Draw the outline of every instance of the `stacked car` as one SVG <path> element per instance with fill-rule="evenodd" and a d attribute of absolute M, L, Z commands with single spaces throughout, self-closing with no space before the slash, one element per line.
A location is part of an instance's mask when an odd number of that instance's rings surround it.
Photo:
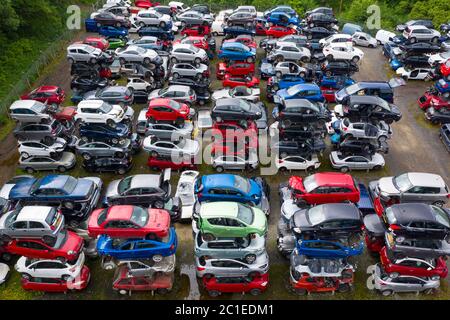
<path fill-rule="evenodd" d="M 213 297 L 228 292 L 247 292 L 255 296 L 266 290 L 268 283 L 268 277 L 269 261 L 265 246 L 266 242 L 267 222 L 269 189 L 264 180 L 244 178 L 240 176 L 228 174 L 216 174 L 197 177 L 194 183 L 194 191 L 197 201 L 193 209 L 193 223 L 195 250 L 195 260 L 197 276 L 201 278 L 206 291 Z"/>

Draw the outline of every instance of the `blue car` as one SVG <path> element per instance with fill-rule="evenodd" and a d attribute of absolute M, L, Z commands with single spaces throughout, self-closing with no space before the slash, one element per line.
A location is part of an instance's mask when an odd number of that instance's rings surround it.
<path fill-rule="evenodd" d="M 389 60 L 390 67 L 394 70 L 394 71 L 403 66 L 403 64 L 401 60 L 400 59 L 400 50 L 396 44 L 392 42 L 388 42 L 383 45 L 383 53 Z"/>
<path fill-rule="evenodd" d="M 222 46 L 218 53 L 218 58 L 230 60 L 235 61 L 246 61 L 250 63 L 254 62 L 256 58 L 256 48 L 250 48 L 238 42 L 225 42 Z"/>
<path fill-rule="evenodd" d="M 157 37 L 153 36 L 144 36 L 143 38 L 130 40 L 127 44 L 128 45 L 135 45 L 139 47 L 141 47 L 145 49 L 159 50 L 163 51 L 164 49 L 164 45 Z"/>
<path fill-rule="evenodd" d="M 76 211 L 82 216 L 87 212 L 96 207 L 100 196 L 102 186 L 102 182 L 100 178 L 94 177 L 77 178 L 66 175 L 48 175 L 41 178 L 34 178 L 18 182 L 10 191 L 9 196 L 12 201 L 20 201 L 25 204 L 58 206 L 62 205 L 64 209 Z"/>
<path fill-rule="evenodd" d="M 290 6 L 284 5 L 280 5 L 265 11 L 264 13 L 264 17 L 266 18 L 270 16 L 271 14 L 276 13 L 282 13 L 286 14 L 290 16 L 297 16 L 297 12 Z"/>
<path fill-rule="evenodd" d="M 323 87 L 335 89 L 341 89 L 344 87 L 350 86 L 356 82 L 351 78 L 346 76 L 334 76 L 328 77 L 324 76 L 321 80 L 320 82 L 320 86 Z"/>
<path fill-rule="evenodd" d="M 81 140 L 96 141 L 102 141 L 109 142 L 113 144 L 121 144 L 132 135 L 129 127 L 127 124 L 119 123 L 114 127 L 108 125 L 91 123 L 93 124 L 81 124 L 79 131 Z"/>
<path fill-rule="evenodd" d="M 85 26 L 86 32 L 98 32 L 99 28 L 98 29 L 97 23 L 95 19 L 85 19 Z"/>
<path fill-rule="evenodd" d="M 302 84 L 298 84 L 286 89 L 282 89 L 277 91 L 276 95 L 274 97 L 274 103 L 281 104 L 283 100 L 294 99 L 304 99 L 308 100 L 312 102 L 325 102 L 324 96 L 323 96 L 319 86 L 315 84 L 311 83 L 304 83 Z"/>
<path fill-rule="evenodd" d="M 103 26 L 98 29 L 98 33 L 103 36 L 106 37 L 127 37 L 128 35 L 128 29 L 122 27 L 116 28 L 118 27 L 108 26 Z"/>
<path fill-rule="evenodd" d="M 231 174 L 213 174 L 211 175 L 205 175 L 198 179 L 195 185 L 194 191 L 196 194 L 199 202 L 208 201 L 234 201 L 246 203 L 252 203 L 257 206 L 260 202 L 262 197 L 262 186 L 254 180 Z"/>
<path fill-rule="evenodd" d="M 394 103 L 394 88 L 405 85 L 406 82 L 400 78 L 391 78 L 388 82 L 384 81 L 364 81 L 358 82 L 350 86 L 341 89 L 335 92 L 336 103 L 342 104 L 346 102 L 350 96 L 355 95 L 361 95 L 378 96 L 383 99 L 390 103 Z"/>
<path fill-rule="evenodd" d="M 323 240 L 297 240 L 296 243 L 296 247 L 299 255 L 304 255 L 308 257 L 317 258 L 332 259 L 347 258 L 353 256 L 361 255 L 363 251 L 364 247 L 364 241 L 360 241 L 357 245 L 349 247 L 342 244 L 338 242 Z"/>
<path fill-rule="evenodd" d="M 173 32 L 170 30 L 165 30 L 157 26 L 148 26 L 144 27 L 141 27 L 138 31 L 139 38 L 140 37 L 149 36 L 153 36 L 159 38 L 157 39 L 173 41 L 175 38 Z"/>
<path fill-rule="evenodd" d="M 228 26 L 223 28 L 224 32 L 224 35 L 235 36 L 241 35 L 242 34 L 255 36 L 256 34 L 256 32 L 254 28 L 248 28 L 244 26 L 237 25 L 235 26 Z"/>
<path fill-rule="evenodd" d="M 450 93 L 450 81 L 446 81 L 445 79 L 440 79 L 435 83 L 435 87 L 439 93 L 446 95 L 449 93 Z"/>
<path fill-rule="evenodd" d="M 372 200 L 368 191 L 365 185 L 359 182 L 358 186 L 360 191 L 360 199 L 358 203 L 357 204 L 358 209 L 362 212 L 363 216 L 365 216 L 369 214 L 376 214 L 376 212 L 374 208 Z"/>
<path fill-rule="evenodd" d="M 155 261 L 167 256 L 175 254 L 177 247 L 177 236 L 175 230 L 172 226 L 169 231 L 168 239 L 161 241 L 142 239 L 129 239 L 116 243 L 116 240 L 106 235 L 101 235 L 97 241 L 97 251 L 99 255 L 112 257 L 121 260 L 125 260 L 148 259 L 152 257 Z"/>
<path fill-rule="evenodd" d="M 267 22 L 271 25 L 275 25 L 288 26 L 293 25 L 297 26 L 299 23 L 298 17 L 296 16 L 292 16 L 282 12 L 272 12 L 267 18 Z"/>

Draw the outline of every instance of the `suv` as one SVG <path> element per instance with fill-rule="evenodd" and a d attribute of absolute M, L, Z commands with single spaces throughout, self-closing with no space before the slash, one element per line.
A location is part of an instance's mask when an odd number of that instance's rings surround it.
<path fill-rule="evenodd" d="M 403 33 L 403 35 L 410 43 L 414 43 L 418 41 L 430 41 L 434 43 L 438 42 L 441 36 L 440 32 L 437 31 L 433 29 L 430 29 L 424 26 L 410 26 L 405 29 Z"/>
<path fill-rule="evenodd" d="M 72 44 L 67 49 L 67 58 L 70 63 L 81 62 L 88 62 L 94 64 L 98 62 L 101 58 L 103 54 L 102 50 L 96 48 L 89 45 L 81 44 Z"/>
<path fill-rule="evenodd" d="M 271 51 L 268 57 L 267 57 L 270 61 L 272 57 L 280 61 L 287 60 L 303 62 L 308 62 L 311 58 L 311 53 L 309 49 L 302 47 L 297 46 L 294 42 L 277 42 L 277 43 L 273 51 Z"/>

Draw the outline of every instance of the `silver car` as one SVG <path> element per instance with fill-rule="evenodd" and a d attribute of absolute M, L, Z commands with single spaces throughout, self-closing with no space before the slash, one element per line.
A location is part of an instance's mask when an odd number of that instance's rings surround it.
<path fill-rule="evenodd" d="M 354 45 L 362 46 L 372 48 L 376 48 L 378 44 L 378 41 L 373 37 L 371 35 L 364 32 L 355 32 L 352 36 L 352 41 Z"/>
<path fill-rule="evenodd" d="M 437 43 L 441 35 L 437 30 L 426 28 L 428 27 L 417 25 L 413 26 L 409 26 L 403 31 L 403 35 L 410 43 L 414 43 L 418 41 L 430 41 L 434 43 Z"/>
<path fill-rule="evenodd" d="M 23 170 L 31 174 L 37 171 L 49 170 L 54 171 L 58 171 L 62 173 L 73 168 L 76 164 L 76 157 L 73 153 L 69 152 L 64 152 L 53 157 L 47 156 L 32 156 L 26 158 L 22 156 L 19 160 L 18 167 Z"/>
<path fill-rule="evenodd" d="M 440 284 L 440 280 L 433 280 L 429 278 L 403 275 L 399 275 L 398 277 L 392 278 L 386 273 L 378 263 L 373 269 L 372 274 L 372 280 L 370 277 L 369 280 L 376 290 L 380 291 L 382 295 L 387 296 L 400 292 L 424 292 L 428 294 L 435 292 L 439 288 Z"/>
<path fill-rule="evenodd" d="M 138 116 L 137 122 L 136 125 L 136 132 L 140 134 L 145 134 L 148 122 L 146 115 L 148 109 L 147 108 L 143 108 L 145 109 L 141 110 Z"/>
<path fill-rule="evenodd" d="M 254 263 L 259 255 L 265 253 L 265 237 L 257 236 L 254 238 L 221 238 L 207 242 L 203 240 L 200 232 L 197 232 L 194 237 L 195 245 L 194 253 L 199 259 L 214 258 L 218 258 L 237 259 L 242 260 L 249 264 Z"/>
<path fill-rule="evenodd" d="M 333 151 L 330 155 L 330 159 L 332 167 L 339 170 L 344 173 L 353 170 L 379 170 L 384 167 L 385 163 L 384 157 L 380 153 L 376 153 L 372 155 L 344 155 L 337 151 Z"/>
<path fill-rule="evenodd" d="M 122 145 L 111 145 L 105 142 L 87 142 L 80 140 L 75 147 L 77 153 L 81 155 L 85 160 L 89 160 L 95 157 L 111 157 L 122 158 L 130 153 L 131 142 L 128 138 Z"/>
<path fill-rule="evenodd" d="M 371 194 L 373 199 L 379 197 L 380 197 L 383 202 L 387 202 L 395 200 L 402 203 L 409 202 L 414 202 L 427 203 L 439 206 L 443 206 L 448 200 L 449 189 L 442 177 L 440 175 L 428 173 L 411 172 L 392 177 L 384 177 L 376 181 L 369 182 L 369 191 Z"/>
<path fill-rule="evenodd" d="M 196 11 L 190 10 L 177 15 L 177 20 L 179 20 L 180 21 L 182 26 L 191 25 L 204 25 L 211 24 L 214 20 L 214 18 L 209 14 L 201 14 L 200 12 Z"/>
<path fill-rule="evenodd" d="M 170 273 L 174 271 L 175 267 L 176 260 L 175 255 L 170 255 L 172 256 L 163 257 L 162 261 L 156 262 L 152 259 L 140 260 L 125 260 L 117 261 L 118 266 L 125 265 L 128 269 L 130 275 L 136 277 L 145 276 L 145 277 L 149 276 L 150 277 L 156 273 Z M 106 269 L 109 269 L 109 266 L 115 267 L 115 263 L 110 265 L 105 265 Z"/>
<path fill-rule="evenodd" d="M 176 141 L 183 139 L 188 139 L 192 137 L 192 133 L 194 129 L 192 122 L 185 122 L 182 128 L 180 128 L 171 124 L 159 123 L 147 123 L 145 131 L 146 136 L 152 135 L 156 137 L 161 140 Z"/>
<path fill-rule="evenodd" d="M 177 157 L 177 155 L 180 159 L 190 158 L 196 156 L 200 150 L 199 142 L 194 140 L 188 139 L 184 139 L 176 141 L 162 141 L 158 140 L 155 136 L 149 136 L 144 139 L 143 145 L 143 149 L 148 152 L 154 157 L 161 156 L 170 156 Z"/>
<path fill-rule="evenodd" d="M 208 61 L 208 56 L 205 50 L 196 47 L 190 44 L 175 44 L 170 53 L 171 58 L 171 62 L 174 64 L 181 61 L 193 62 L 197 64 Z"/>
<path fill-rule="evenodd" d="M 293 271 L 299 275 L 306 273 L 312 277 L 341 277 L 345 274 L 352 274 L 355 268 L 345 260 L 347 259 L 331 259 L 313 258 L 309 258 L 303 255 L 299 255 L 296 248 L 292 253 L 290 259 L 290 264 Z"/>
<path fill-rule="evenodd" d="M 214 276 L 218 277 L 222 276 L 253 276 L 262 275 L 268 272 L 269 268 L 269 257 L 267 253 L 265 253 L 258 256 L 255 261 L 251 264 L 235 259 L 201 259 L 195 256 L 196 272 L 198 277 L 209 277 Z"/>
<path fill-rule="evenodd" d="M 67 49 L 67 58 L 70 63 L 81 62 L 88 62 L 94 64 L 98 62 L 102 55 L 102 50 L 85 44 L 72 44 Z"/>
<path fill-rule="evenodd" d="M 208 68 L 208 66 L 204 64 L 199 64 L 195 66 L 188 63 L 177 63 L 172 66 L 171 70 L 171 74 L 175 79 L 181 77 L 187 77 L 204 78 L 205 76 L 205 72 L 207 72 Z"/>
<path fill-rule="evenodd" d="M 293 62 L 286 61 L 282 62 L 279 62 L 275 67 L 275 73 L 278 78 L 280 78 L 284 75 L 288 75 L 299 76 L 303 78 L 306 77 L 307 71 L 305 68 L 301 67 L 295 63 Z"/>
<path fill-rule="evenodd" d="M 272 59 L 276 59 L 279 61 L 288 60 L 292 61 L 307 62 L 311 59 L 311 53 L 309 49 L 302 47 L 297 46 L 294 42 L 278 42 L 277 43 L 273 51 L 269 54 L 267 58 L 271 60 Z"/>
<path fill-rule="evenodd" d="M 0 219 L 0 238 L 5 241 L 9 241 L 15 238 L 42 238 L 43 241 L 50 244 L 54 242 L 60 232 L 64 227 L 64 217 L 60 211 L 55 207 L 41 206 L 25 206 L 25 207 L 12 211 L 4 215 Z"/>
<path fill-rule="evenodd" d="M 418 258 L 437 258 L 443 256 L 450 255 L 450 245 L 447 241 L 443 240 L 425 239 L 405 239 L 400 243 L 397 239 L 398 238 L 390 232 L 385 232 L 385 240 L 386 246 L 388 250 L 395 253 L 397 257 L 401 257 L 410 256 Z"/>
<path fill-rule="evenodd" d="M 195 103 L 197 98 L 195 91 L 188 86 L 180 85 L 171 85 L 162 89 L 158 89 L 153 91 L 149 94 L 148 99 L 150 101 L 157 98 L 166 98 L 174 100 L 178 102 L 183 103 L 190 105 Z"/>
<path fill-rule="evenodd" d="M 391 127 L 383 121 L 381 121 L 375 125 L 373 124 L 362 122 L 351 122 L 347 117 L 340 122 L 340 129 L 343 134 L 344 140 L 349 137 L 359 138 L 366 139 L 376 139 L 381 142 L 385 141 L 391 138 L 392 132 Z"/>
<path fill-rule="evenodd" d="M 258 167 L 259 163 L 258 159 L 257 150 L 251 149 L 249 153 L 246 157 L 235 155 L 218 155 L 212 159 L 212 165 L 215 170 L 220 173 L 226 170 L 254 170 Z"/>
<path fill-rule="evenodd" d="M 48 112 L 48 108 L 47 105 L 37 101 L 31 100 L 18 100 L 13 103 L 10 107 L 10 114 L 11 118 L 17 121 L 27 123 L 34 123 L 45 122 L 47 123 L 51 121 L 52 117 Z"/>

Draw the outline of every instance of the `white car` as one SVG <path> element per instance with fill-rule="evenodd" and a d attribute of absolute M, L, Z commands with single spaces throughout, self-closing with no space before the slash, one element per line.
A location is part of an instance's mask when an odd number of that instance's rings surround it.
<path fill-rule="evenodd" d="M 51 122 L 52 116 L 47 112 L 48 110 L 47 105 L 35 100 L 17 100 L 11 105 L 9 109 L 11 118 L 16 121 L 30 123 Z"/>
<path fill-rule="evenodd" d="M 270 59 L 276 59 L 279 61 L 285 60 L 296 61 L 306 62 L 310 61 L 311 57 L 311 51 L 307 48 L 297 46 L 295 42 L 277 42 L 275 48 L 270 53 L 268 57 Z"/>
<path fill-rule="evenodd" d="M 416 26 L 410 26 L 405 29 L 403 33 L 403 35 L 410 43 L 414 43 L 418 41 L 430 41 L 434 43 L 438 43 L 439 39 L 441 36 L 440 32 L 436 30 L 427 28 L 428 27 L 418 25 Z"/>
<path fill-rule="evenodd" d="M 278 78 L 280 78 L 284 75 L 288 75 L 299 76 L 303 78 L 306 77 L 307 73 L 307 69 L 304 68 L 293 62 L 288 61 L 284 61 L 276 64 L 274 68 L 275 74 Z"/>
<path fill-rule="evenodd" d="M 162 28 L 164 28 L 171 22 L 171 18 L 169 15 L 163 14 L 160 13 L 152 9 L 148 9 L 150 10 L 143 10 L 137 13 L 135 20 L 137 25 L 142 26 L 140 27 L 149 26 L 158 26 Z"/>
<path fill-rule="evenodd" d="M 260 89 L 258 88 L 248 88 L 245 86 L 237 86 L 237 87 L 229 89 L 222 89 L 217 91 L 212 94 L 212 100 L 215 101 L 225 98 L 239 98 L 252 102 L 258 102 L 260 99 Z"/>
<path fill-rule="evenodd" d="M 284 158 L 279 158 L 278 153 L 275 158 L 275 165 L 279 171 L 303 170 L 311 172 L 319 168 L 321 163 L 318 158 L 315 154 L 309 157 L 295 156 L 288 156 Z"/>
<path fill-rule="evenodd" d="M 348 46 L 347 44 L 332 44 L 323 48 L 323 53 L 327 60 L 350 60 L 356 63 L 361 60 L 364 56 L 363 51 L 359 49 L 352 46 Z"/>
<path fill-rule="evenodd" d="M 194 62 L 197 64 L 208 61 L 208 56 L 205 50 L 196 47 L 190 44 L 177 44 L 173 46 L 173 47 L 170 53 L 171 59 L 172 64 L 183 61 Z"/>
<path fill-rule="evenodd" d="M 196 197 L 194 191 L 194 187 L 200 172 L 194 171 L 184 171 L 181 175 L 178 182 L 176 191 L 175 196 L 180 198 L 182 204 L 182 208 L 181 219 L 183 220 L 187 219 L 191 219 L 196 201 Z"/>
<path fill-rule="evenodd" d="M 333 168 L 339 170 L 344 173 L 350 170 L 379 170 L 385 166 L 385 162 L 384 158 L 380 153 L 376 153 L 372 156 L 360 155 L 343 155 L 337 151 L 333 151 L 330 155 L 330 161 Z"/>
<path fill-rule="evenodd" d="M 352 36 L 352 40 L 354 45 L 357 45 L 372 48 L 376 48 L 378 45 L 378 41 L 369 34 L 364 32 L 355 32 Z"/>
<path fill-rule="evenodd" d="M 323 47 L 325 47 L 331 44 L 336 44 L 336 43 L 340 44 L 342 43 L 347 45 L 352 46 L 352 37 L 351 35 L 339 33 L 340 34 L 334 34 L 327 37 L 319 40 L 319 44 Z"/>
<path fill-rule="evenodd" d="M 10 270 L 9 266 L 8 265 L 4 263 L 0 263 L 0 285 L 4 283 L 8 278 Z"/>
<path fill-rule="evenodd" d="M 207 77 L 208 67 L 207 65 L 201 63 L 195 66 L 189 63 L 177 63 L 173 65 L 170 71 L 173 78 L 176 79 L 180 77 L 193 77 L 197 79 L 203 78 Z"/>
<path fill-rule="evenodd" d="M 199 142 L 195 140 L 187 139 L 183 139 L 175 141 L 162 141 L 151 135 L 145 138 L 143 142 L 143 150 L 150 153 L 152 157 L 163 156 L 170 156 L 174 157 L 174 160 L 179 160 L 190 159 L 198 154 L 200 150 Z"/>
<path fill-rule="evenodd" d="M 31 156 L 48 156 L 52 157 L 59 153 L 63 152 L 67 145 L 67 142 L 62 138 L 58 138 L 57 138 L 49 144 L 44 143 L 46 142 L 34 141 L 19 141 L 19 146 L 18 150 L 20 155 L 24 158 L 28 158 Z"/>
<path fill-rule="evenodd" d="M 150 84 L 150 83 L 140 78 L 136 78 L 128 78 L 127 81 L 127 87 L 133 90 L 134 91 L 145 91 L 149 92 L 154 88 L 154 84 Z"/>
<path fill-rule="evenodd" d="M 441 63 L 443 63 L 449 59 L 450 59 L 450 51 L 446 51 L 448 52 L 439 53 L 431 55 L 430 56 L 428 61 L 431 66 Z"/>
<path fill-rule="evenodd" d="M 430 68 L 420 68 L 408 69 L 404 67 L 401 67 L 396 70 L 396 74 L 400 76 L 405 80 L 427 80 L 432 69 Z"/>
<path fill-rule="evenodd" d="M 157 98 L 166 98 L 171 99 L 180 103 L 184 103 L 190 105 L 194 104 L 196 102 L 197 98 L 195 91 L 191 87 L 182 85 L 170 85 L 162 89 L 157 89 L 151 92 L 148 97 L 150 101 Z"/>
<path fill-rule="evenodd" d="M 350 122 L 349 118 L 344 118 L 346 119 L 340 120 L 340 130 L 343 136 L 343 140 L 350 137 L 361 139 L 376 139 L 381 142 L 385 141 L 391 138 L 392 134 L 392 130 L 390 126 L 383 121 L 381 121 L 376 124 L 372 124 L 364 122 Z"/>
<path fill-rule="evenodd" d="M 396 38 L 396 34 L 392 32 L 386 30 L 382 30 L 382 29 L 376 32 L 375 38 L 379 44 L 383 45 L 388 42 L 392 41 L 395 36 Z"/>
<path fill-rule="evenodd" d="M 146 49 L 135 45 L 133 45 L 123 48 L 118 48 L 115 52 L 121 64 L 125 64 L 127 62 L 136 62 L 143 63 L 148 65 L 158 57 L 158 55 L 155 50 L 150 49 Z"/>
<path fill-rule="evenodd" d="M 76 62 L 88 62 L 94 64 L 98 62 L 101 57 L 103 53 L 101 49 L 85 44 L 80 44 L 76 43 L 71 45 L 67 49 L 67 60 L 72 64 Z"/>
<path fill-rule="evenodd" d="M 168 6 L 172 8 L 175 8 L 177 12 L 182 12 L 186 11 L 190 9 L 191 8 L 182 2 L 176 1 L 172 1 L 168 3 Z"/>
<path fill-rule="evenodd" d="M 85 256 L 83 252 L 81 252 L 76 262 L 72 264 L 68 262 L 62 262 L 58 260 L 34 259 L 23 257 L 19 258 L 15 266 L 16 271 L 20 273 L 24 279 L 37 278 L 45 278 L 62 279 L 66 281 L 70 279 L 74 279 L 78 277 L 84 265 L 85 260 Z"/>
<path fill-rule="evenodd" d="M 79 103 L 77 107 L 77 112 L 74 118 L 75 122 L 80 121 L 86 123 L 105 123 L 111 126 L 115 126 L 116 123 L 122 122 L 125 118 L 125 113 L 121 106 L 117 105 L 112 105 L 101 100 L 84 100 Z"/>
<path fill-rule="evenodd" d="M 226 15 L 230 15 L 233 11 L 234 10 L 223 10 L 219 12 L 219 13 L 216 17 L 211 26 L 211 34 L 214 36 L 224 35 L 224 25 L 225 17 Z"/>

